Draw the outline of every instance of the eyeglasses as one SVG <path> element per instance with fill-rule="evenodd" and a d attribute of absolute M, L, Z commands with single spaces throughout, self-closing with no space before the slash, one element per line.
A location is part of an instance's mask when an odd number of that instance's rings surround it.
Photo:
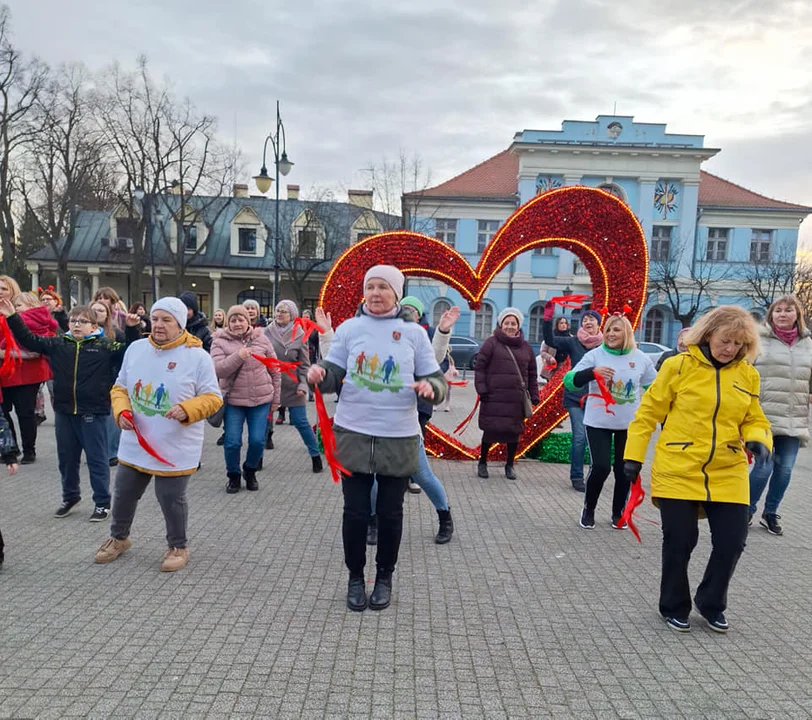
<path fill-rule="evenodd" d="M 70 324 L 81 325 L 89 325 L 93 324 L 92 321 L 82 318 L 70 318 L 69 321 Z"/>

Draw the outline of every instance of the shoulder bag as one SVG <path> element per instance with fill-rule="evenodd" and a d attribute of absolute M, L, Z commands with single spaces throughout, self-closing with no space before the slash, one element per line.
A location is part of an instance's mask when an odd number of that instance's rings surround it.
<path fill-rule="evenodd" d="M 510 348 L 504 345 L 512 360 L 521 384 L 523 393 L 523 415 L 525 419 L 530 418 L 533 414 L 533 406 L 527 386 L 524 377 L 521 372 L 514 354 Z"/>

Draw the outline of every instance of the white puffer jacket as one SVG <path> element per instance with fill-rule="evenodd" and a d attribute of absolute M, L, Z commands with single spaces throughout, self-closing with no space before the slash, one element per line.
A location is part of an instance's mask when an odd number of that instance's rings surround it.
<path fill-rule="evenodd" d="M 807 329 L 791 347 L 781 341 L 767 325 L 759 328 L 762 346 L 761 351 L 755 362 L 755 366 L 761 377 L 760 403 L 771 424 L 773 434 L 800 438 L 802 447 L 809 442 L 808 422 L 810 403 L 809 398 L 812 391 L 812 338 Z"/>

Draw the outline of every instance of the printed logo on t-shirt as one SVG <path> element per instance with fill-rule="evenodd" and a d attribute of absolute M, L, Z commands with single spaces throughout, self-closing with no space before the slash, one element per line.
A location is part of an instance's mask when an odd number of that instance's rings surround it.
<path fill-rule="evenodd" d="M 634 403 L 637 399 L 637 387 L 630 377 L 625 383 L 622 379 L 617 379 L 607 387 L 618 404 Z"/>
<path fill-rule="evenodd" d="M 352 363 L 349 374 L 354 383 L 359 387 L 365 387 L 374 392 L 380 392 L 384 390 L 389 390 L 397 393 L 404 385 L 399 373 L 399 363 L 390 355 L 384 359 L 380 358 L 377 353 L 369 357 L 363 350 Z"/>
<path fill-rule="evenodd" d="M 133 409 L 142 414 L 149 416 L 153 416 L 157 415 L 164 416 L 168 410 L 172 407 L 168 391 L 162 382 L 155 387 L 151 381 L 145 384 L 140 377 L 133 387 L 133 390 L 130 397 Z"/>

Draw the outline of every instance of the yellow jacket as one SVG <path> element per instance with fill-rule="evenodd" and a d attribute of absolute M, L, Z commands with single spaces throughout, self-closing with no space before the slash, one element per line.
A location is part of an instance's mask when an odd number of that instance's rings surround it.
<path fill-rule="evenodd" d="M 666 360 L 652 385 L 648 389 L 629 428 L 624 458 L 643 463 L 649 440 L 658 423 L 665 423 L 656 446 L 651 475 L 651 497 L 749 504 L 749 475 L 744 443 L 756 440 L 772 450 L 771 427 L 759 404 L 760 377 L 757 371 L 745 360 L 736 361 L 717 370 L 697 346 L 690 346 L 689 350 Z"/>

